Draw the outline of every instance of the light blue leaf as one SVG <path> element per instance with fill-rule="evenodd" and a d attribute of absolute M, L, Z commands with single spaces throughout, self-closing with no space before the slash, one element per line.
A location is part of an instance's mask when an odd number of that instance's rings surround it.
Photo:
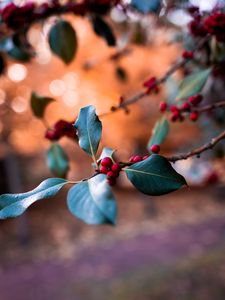
<path fill-rule="evenodd" d="M 56 143 L 53 143 L 50 148 L 47 152 L 47 161 L 48 167 L 54 175 L 63 178 L 65 178 L 69 170 L 69 163 L 68 156 L 60 145 Z"/>
<path fill-rule="evenodd" d="M 163 157 L 163 156 L 152 154 L 149 158 L 143 161 L 136 163 L 131 166 L 124 169 L 126 173 L 128 178 L 135 187 L 140 191 L 145 194 L 152 195 L 156 196 L 166 194 L 176 190 L 186 184 L 184 177 L 176 172 L 166 158 Z"/>
<path fill-rule="evenodd" d="M 75 185 L 70 189 L 68 193 L 67 200 L 68 207 L 72 214 L 83 221 L 88 224 L 115 224 L 116 220 L 117 212 L 117 205 L 113 195 L 110 187 L 107 182 L 105 175 L 100 174 L 88 180 Z"/>
<path fill-rule="evenodd" d="M 96 116 L 96 111 L 94 106 L 90 105 L 81 109 L 77 120 L 75 123 L 75 127 L 77 131 L 79 142 L 80 147 L 88 154 L 93 158 L 94 158 L 98 148 L 101 137 L 102 131 L 102 125 L 97 115 Z"/>
<path fill-rule="evenodd" d="M 163 143 L 163 142 L 166 138 L 169 132 L 169 124 L 167 120 L 163 116 L 155 125 L 152 132 L 152 135 L 148 143 L 148 147 L 147 145 L 148 150 L 150 149 L 152 145 L 156 144 L 159 145 Z"/>
<path fill-rule="evenodd" d="M 20 216 L 30 205 L 37 201 L 42 199 L 51 197 L 56 195 L 59 191 L 67 182 L 66 180 L 59 178 L 51 178 L 44 181 L 37 187 L 33 190 L 25 193 L 15 194 L 4 194 L 0 196 L 0 219 L 3 219 Z"/>

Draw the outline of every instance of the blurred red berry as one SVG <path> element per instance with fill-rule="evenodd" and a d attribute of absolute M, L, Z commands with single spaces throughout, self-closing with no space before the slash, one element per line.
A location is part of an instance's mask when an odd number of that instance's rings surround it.
<path fill-rule="evenodd" d="M 158 154 L 160 151 L 160 146 L 156 144 L 152 145 L 150 149 L 151 151 L 152 152 L 156 154 Z"/>
<path fill-rule="evenodd" d="M 101 166 L 99 170 L 101 172 L 99 173 L 107 174 L 109 171 L 107 167 L 103 166 Z"/>
<path fill-rule="evenodd" d="M 188 101 L 194 106 L 196 106 L 203 100 L 203 96 L 199 94 L 197 95 L 196 95 L 189 97 Z"/>
<path fill-rule="evenodd" d="M 54 141 L 59 140 L 60 136 L 57 131 L 50 129 L 48 129 L 45 134 L 45 138 L 51 141 Z"/>
<path fill-rule="evenodd" d="M 141 156 L 138 155 L 133 158 L 133 162 L 135 163 L 139 162 L 143 160 Z"/>
<path fill-rule="evenodd" d="M 111 166 L 111 170 L 114 172 L 120 172 L 121 168 L 119 164 L 117 163 L 116 163 Z"/>
<path fill-rule="evenodd" d="M 181 109 L 184 111 L 188 111 L 186 112 L 190 111 L 191 107 L 189 103 L 188 102 L 184 102 L 181 107 Z"/>
<path fill-rule="evenodd" d="M 113 163 L 110 157 L 106 157 L 101 160 L 101 165 L 107 167 L 111 167 L 112 163 Z"/>
<path fill-rule="evenodd" d="M 193 51 L 185 51 L 182 53 L 182 57 L 185 59 L 193 59 L 194 55 Z"/>
<path fill-rule="evenodd" d="M 194 122 L 198 120 L 199 115 L 197 111 L 192 111 L 194 112 L 191 112 L 189 117 L 191 121 L 195 121 Z"/>
<path fill-rule="evenodd" d="M 167 103 L 163 101 L 161 103 L 160 101 L 159 108 L 161 112 L 165 112 L 167 108 Z"/>

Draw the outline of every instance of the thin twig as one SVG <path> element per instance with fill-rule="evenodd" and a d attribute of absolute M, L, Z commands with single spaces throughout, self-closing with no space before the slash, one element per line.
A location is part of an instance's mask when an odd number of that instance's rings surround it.
<path fill-rule="evenodd" d="M 117 106 L 113 106 L 110 111 L 103 113 L 98 116 L 101 118 L 107 116 L 122 109 L 126 109 L 127 107 L 128 106 L 133 104 L 137 102 L 146 96 L 150 94 L 149 90 L 144 89 L 146 90 L 142 91 L 118 104 Z M 170 68 L 162 77 L 157 80 L 156 81 L 155 86 L 158 86 L 162 84 L 174 73 L 188 62 L 191 60 L 183 57 L 182 59 L 170 67 Z M 193 50 L 194 53 L 201 49 L 205 43 L 208 39 L 208 34 L 207 36 L 200 40 L 197 45 L 194 51 Z"/>
<path fill-rule="evenodd" d="M 206 151 L 213 148 L 217 143 L 224 139 L 225 139 L 225 131 L 222 132 L 222 133 L 215 137 L 208 143 L 205 144 L 200 147 L 188 152 L 188 153 L 178 155 L 170 157 L 167 157 L 168 160 L 172 162 L 175 162 L 179 160 L 184 160 L 189 158 L 193 156 L 197 156 Z"/>
<path fill-rule="evenodd" d="M 222 101 L 212 104 L 201 107 L 195 110 L 197 111 L 200 112 L 198 113 L 210 111 L 217 108 L 225 107 L 225 101 Z"/>

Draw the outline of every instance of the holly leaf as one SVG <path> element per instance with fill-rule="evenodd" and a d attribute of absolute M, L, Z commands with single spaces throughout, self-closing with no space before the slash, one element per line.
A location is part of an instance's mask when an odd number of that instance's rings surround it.
<path fill-rule="evenodd" d="M 131 2 L 131 6 L 132 6 L 140 12 L 143 13 L 156 12 L 154 13 L 158 12 L 161 6 L 161 1 L 159 0 L 132 0 Z"/>
<path fill-rule="evenodd" d="M 47 152 L 47 161 L 48 167 L 53 174 L 58 177 L 65 178 L 69 170 L 69 163 L 68 156 L 60 145 L 56 143 L 53 143 L 50 148 Z"/>
<path fill-rule="evenodd" d="M 174 191 L 180 188 L 186 184 L 184 177 L 176 172 L 172 167 L 168 160 L 162 156 L 154 154 L 152 154 L 149 158 L 143 161 L 136 163 L 131 166 L 124 169 L 128 178 L 135 187 L 140 191 L 145 194 L 150 195 L 157 196 L 169 193 Z"/>
<path fill-rule="evenodd" d="M 95 33 L 99 36 L 104 38 L 108 46 L 114 46 L 116 45 L 116 41 L 115 37 L 111 28 L 100 16 L 96 15 L 94 15 L 91 19 L 93 30 L 94 28 Z"/>
<path fill-rule="evenodd" d="M 169 124 L 166 118 L 162 117 L 161 120 L 157 121 L 152 131 L 152 135 L 148 143 L 147 149 L 149 150 L 150 149 L 152 145 L 157 144 L 159 145 L 163 143 L 163 142 L 166 138 L 169 132 Z"/>
<path fill-rule="evenodd" d="M 41 96 L 34 92 L 32 92 L 30 99 L 30 103 L 33 114 L 38 118 L 43 118 L 45 111 L 46 108 L 51 102 L 56 101 L 53 98 L 49 97 L 45 97 Z"/>
<path fill-rule="evenodd" d="M 67 182 L 66 180 L 58 178 L 49 178 L 44 181 L 37 187 L 33 190 L 25 193 L 15 194 L 4 194 L 0 196 L 0 219 L 4 219 L 9 218 L 20 216 L 30 205 L 39 200 L 55 196 L 60 190 Z"/>
<path fill-rule="evenodd" d="M 77 129 L 77 133 L 79 141 L 79 146 L 89 155 L 93 158 L 94 158 L 98 148 L 101 137 L 102 131 L 102 125 L 97 115 L 96 116 L 96 111 L 94 106 L 90 105 L 83 108 L 81 108 L 78 118 L 75 123 L 75 128 Z"/>
<path fill-rule="evenodd" d="M 69 22 L 62 20 L 60 20 L 52 27 L 49 34 L 49 39 L 48 37 L 50 47 L 53 53 L 59 57 L 65 62 L 63 63 L 69 64 L 73 59 L 76 53 L 77 49 L 77 38 L 76 33 L 74 29 L 70 24 Z"/>
<path fill-rule="evenodd" d="M 205 69 L 207 70 L 200 71 L 186 77 L 182 80 L 179 86 L 179 90 L 177 95 L 176 96 L 176 100 L 181 99 L 185 99 L 200 92 L 202 92 L 201 91 L 206 83 L 211 71 L 211 69 Z"/>
<path fill-rule="evenodd" d="M 83 221 L 88 224 L 115 224 L 116 220 L 117 212 L 117 205 L 113 195 L 111 189 L 106 180 L 106 175 L 100 174 L 88 180 L 75 185 L 70 189 L 68 193 L 67 200 L 68 207 L 72 214 Z"/>

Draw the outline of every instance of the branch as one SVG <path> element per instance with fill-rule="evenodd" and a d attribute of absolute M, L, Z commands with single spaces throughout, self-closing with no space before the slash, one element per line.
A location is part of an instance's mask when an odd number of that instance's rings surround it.
<path fill-rule="evenodd" d="M 206 151 L 213 148 L 214 146 L 222 140 L 225 139 L 225 131 L 222 132 L 222 133 L 215 137 L 208 143 L 204 144 L 204 145 L 189 152 L 185 154 L 182 154 L 170 157 L 167 157 L 168 160 L 172 162 L 175 162 L 179 160 L 184 160 L 189 158 L 190 157 L 197 155 L 197 156 Z"/>
<path fill-rule="evenodd" d="M 198 113 L 210 111 L 217 108 L 225 107 L 225 101 L 221 101 L 219 102 L 218 102 L 214 104 L 207 105 L 203 107 L 201 107 L 197 109 L 196 110 L 196 111 L 200 112 Z"/>
<path fill-rule="evenodd" d="M 127 110 L 127 106 L 131 105 L 137 102 L 146 96 L 150 94 L 148 90 L 145 89 L 145 90 L 138 93 L 130 98 L 127 99 L 120 103 L 116 106 L 111 107 L 111 111 L 109 111 L 105 113 L 100 114 L 99 117 L 104 117 L 122 109 Z M 158 86 L 162 84 L 174 73 L 188 62 L 191 60 L 188 58 L 182 58 L 182 59 L 172 66 L 171 67 L 162 77 L 157 80 L 156 81 L 155 86 Z M 204 39 L 199 40 L 198 44 L 193 52 L 194 53 L 201 49 L 205 43 L 208 39 L 208 35 L 203 38 Z"/>

